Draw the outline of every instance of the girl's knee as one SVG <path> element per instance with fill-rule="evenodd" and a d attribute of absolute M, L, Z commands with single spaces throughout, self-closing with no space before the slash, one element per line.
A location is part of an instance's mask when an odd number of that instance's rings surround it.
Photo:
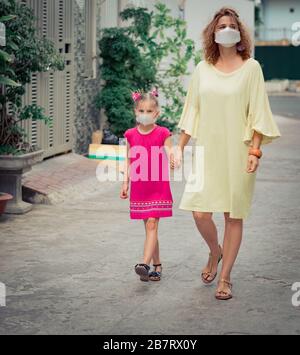
<path fill-rule="evenodd" d="M 202 222 L 207 221 L 212 219 L 212 217 L 213 213 L 211 212 L 203 212 L 193 211 L 193 216 L 196 222 Z"/>
<path fill-rule="evenodd" d="M 152 230 L 152 231 L 157 229 L 158 227 L 158 220 L 154 218 L 149 218 L 146 223 L 146 226 L 147 230 Z"/>

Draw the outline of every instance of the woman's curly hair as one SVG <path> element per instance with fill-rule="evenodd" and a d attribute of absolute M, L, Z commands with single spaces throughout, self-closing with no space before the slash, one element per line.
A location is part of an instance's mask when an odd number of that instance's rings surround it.
<path fill-rule="evenodd" d="M 205 60 L 209 63 L 215 65 L 220 55 L 219 51 L 219 47 L 215 40 L 215 32 L 216 26 L 219 20 L 223 16 L 231 16 L 236 22 L 238 26 L 238 30 L 240 31 L 241 41 L 236 44 L 238 52 L 244 60 L 250 58 L 251 54 L 252 41 L 251 40 L 250 33 L 246 27 L 241 21 L 237 12 L 233 8 L 229 7 L 223 7 L 218 11 L 216 12 L 212 20 L 205 28 L 202 33 L 203 43 L 203 48 Z"/>

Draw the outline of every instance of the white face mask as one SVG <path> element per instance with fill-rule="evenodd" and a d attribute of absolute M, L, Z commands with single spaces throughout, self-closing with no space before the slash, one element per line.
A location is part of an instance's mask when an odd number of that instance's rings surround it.
<path fill-rule="evenodd" d="M 232 47 L 241 40 L 240 33 L 238 30 L 233 29 L 229 27 L 226 27 L 226 28 L 219 31 L 215 32 L 215 42 L 220 44 L 225 47 Z"/>
<path fill-rule="evenodd" d="M 136 116 L 136 118 L 137 122 L 145 126 L 147 125 L 154 124 L 156 122 L 156 118 L 153 117 L 149 115 L 143 114 Z"/>

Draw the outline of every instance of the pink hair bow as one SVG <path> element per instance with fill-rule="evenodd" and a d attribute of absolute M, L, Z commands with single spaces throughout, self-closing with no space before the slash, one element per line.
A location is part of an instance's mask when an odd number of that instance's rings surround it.
<path fill-rule="evenodd" d="M 159 96 L 158 91 L 155 87 L 150 93 L 154 96 L 158 97 Z"/>
<path fill-rule="evenodd" d="M 132 99 L 135 101 L 139 100 L 141 98 L 142 94 L 139 92 L 133 92 L 132 95 Z"/>

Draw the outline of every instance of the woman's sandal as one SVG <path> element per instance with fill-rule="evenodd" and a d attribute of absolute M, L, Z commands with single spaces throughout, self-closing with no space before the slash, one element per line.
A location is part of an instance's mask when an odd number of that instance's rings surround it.
<path fill-rule="evenodd" d="M 232 298 L 232 293 L 231 291 L 233 286 L 232 283 L 225 279 L 220 279 L 222 280 L 219 280 L 218 284 L 222 283 L 228 285 L 229 290 L 230 290 L 229 292 L 225 291 L 216 291 L 215 297 L 219 300 L 228 300 Z"/>
<path fill-rule="evenodd" d="M 159 281 L 161 280 L 162 272 L 162 265 L 160 264 L 153 264 L 154 269 L 149 275 L 149 279 L 152 281 Z M 161 267 L 161 271 L 160 272 L 156 271 L 157 266 L 158 267 Z"/>
<path fill-rule="evenodd" d="M 212 254 L 210 253 L 209 255 L 210 271 L 206 272 L 202 272 L 201 275 L 201 276 L 203 283 L 207 284 L 211 284 L 215 279 L 217 275 L 217 272 L 213 274 L 212 271 Z M 220 254 L 218 261 L 218 265 L 219 264 L 223 257 L 222 247 L 219 244 Z M 208 281 L 208 277 L 213 277 L 209 280 Z"/>
<path fill-rule="evenodd" d="M 149 280 L 149 274 L 150 266 L 146 264 L 136 264 L 135 266 L 135 270 L 136 274 L 140 276 L 140 280 L 146 282 L 150 281 Z"/>

